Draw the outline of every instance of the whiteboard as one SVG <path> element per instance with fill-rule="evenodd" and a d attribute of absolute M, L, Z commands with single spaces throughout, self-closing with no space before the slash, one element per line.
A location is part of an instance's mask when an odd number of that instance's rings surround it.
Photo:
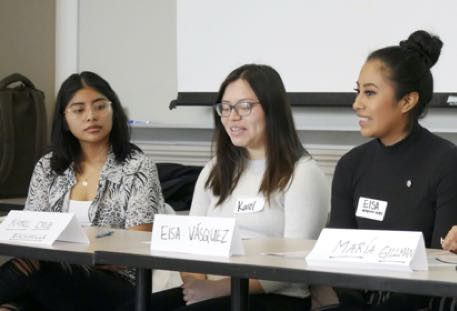
<path fill-rule="evenodd" d="M 457 1 L 393 0 L 372 1 L 362 0 L 235 0 L 225 1 L 203 0 L 177 0 L 177 76 L 178 92 L 214 92 L 229 72 L 244 63 L 265 63 L 271 65 L 279 71 L 289 92 L 350 92 L 354 88 L 360 68 L 369 53 L 379 48 L 397 44 L 415 30 L 422 29 L 438 34 L 444 43 L 440 59 L 432 70 L 435 80 L 435 92 L 456 92 L 457 88 L 454 72 L 457 68 L 456 60 L 457 50 L 457 24 L 455 20 Z"/>

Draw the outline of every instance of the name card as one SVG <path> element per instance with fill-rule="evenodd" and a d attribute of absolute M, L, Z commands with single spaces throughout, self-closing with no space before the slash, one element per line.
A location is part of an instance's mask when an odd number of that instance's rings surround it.
<path fill-rule="evenodd" d="M 179 252 L 217 256 L 244 255 L 244 250 L 239 232 L 234 218 L 205 217 L 189 216 L 161 215 L 155 215 L 151 244 L 151 250 L 174 252 Z"/>
<path fill-rule="evenodd" d="M 36 244 L 52 245 L 55 240 L 84 243 L 89 243 L 89 239 L 82 230 L 74 214 L 70 213 L 44 212 L 20 211 L 15 210 L 10 212 L 0 225 L 0 241 L 11 242 L 31 243 Z"/>
<path fill-rule="evenodd" d="M 308 265 L 329 266 L 341 266 L 374 269 L 385 269 L 411 271 L 416 270 L 428 270 L 428 266 L 423 237 L 422 232 L 400 231 L 364 230 L 340 229 L 323 229 L 314 247 L 306 259 Z"/>

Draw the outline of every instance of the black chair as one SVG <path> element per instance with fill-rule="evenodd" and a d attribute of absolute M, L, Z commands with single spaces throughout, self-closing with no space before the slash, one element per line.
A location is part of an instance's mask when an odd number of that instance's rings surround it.
<path fill-rule="evenodd" d="M 157 163 L 158 174 L 164 198 L 166 202 L 176 211 L 186 211 L 190 210 L 195 183 L 202 169 L 202 166 L 190 166 L 173 163 Z"/>

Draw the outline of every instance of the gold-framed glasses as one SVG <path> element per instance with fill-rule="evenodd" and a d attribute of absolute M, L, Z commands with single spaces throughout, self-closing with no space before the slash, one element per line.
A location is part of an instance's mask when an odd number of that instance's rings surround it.
<path fill-rule="evenodd" d="M 108 114 L 111 110 L 111 105 L 112 105 L 111 101 L 103 99 L 104 100 L 99 100 L 92 103 L 88 105 L 84 103 L 77 103 L 71 104 L 64 110 L 68 117 L 76 120 L 80 120 L 84 118 L 90 110 L 94 114 L 101 117 Z"/>
<path fill-rule="evenodd" d="M 244 100 L 238 102 L 234 104 L 233 105 L 227 102 L 216 103 L 215 105 L 215 109 L 219 116 L 224 117 L 229 117 L 231 113 L 232 110 L 236 110 L 234 111 L 240 116 L 247 116 L 251 113 L 253 105 L 260 103 L 256 101 L 248 101 Z"/>

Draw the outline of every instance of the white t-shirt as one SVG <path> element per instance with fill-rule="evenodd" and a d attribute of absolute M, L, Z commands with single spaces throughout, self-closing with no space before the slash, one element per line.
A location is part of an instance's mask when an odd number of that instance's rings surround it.
<path fill-rule="evenodd" d="M 221 205 L 216 207 L 218 197 L 214 196 L 210 189 L 205 189 L 205 183 L 214 164 L 214 159 L 206 164 L 197 181 L 194 192 L 190 215 L 197 216 L 230 217 L 236 218 L 237 223 L 242 238 L 257 238 L 276 237 L 310 239 L 316 239 L 324 226 L 329 211 L 330 199 L 328 185 L 322 172 L 315 162 L 309 156 L 304 156 L 296 163 L 293 176 L 285 190 L 271 194 L 270 203 L 258 192 L 265 170 L 266 160 L 252 160 L 248 161 L 246 168 L 240 178 L 236 187 L 232 193 Z M 297 297 L 309 297 L 308 285 L 301 283 L 293 283 L 266 281 L 260 281 L 265 292 L 274 293 Z M 245 212 L 253 205 L 252 212 Z M 209 279 L 221 278 L 208 275 Z M 249 208 L 242 208 L 243 212 L 239 212 L 242 205 Z"/>

